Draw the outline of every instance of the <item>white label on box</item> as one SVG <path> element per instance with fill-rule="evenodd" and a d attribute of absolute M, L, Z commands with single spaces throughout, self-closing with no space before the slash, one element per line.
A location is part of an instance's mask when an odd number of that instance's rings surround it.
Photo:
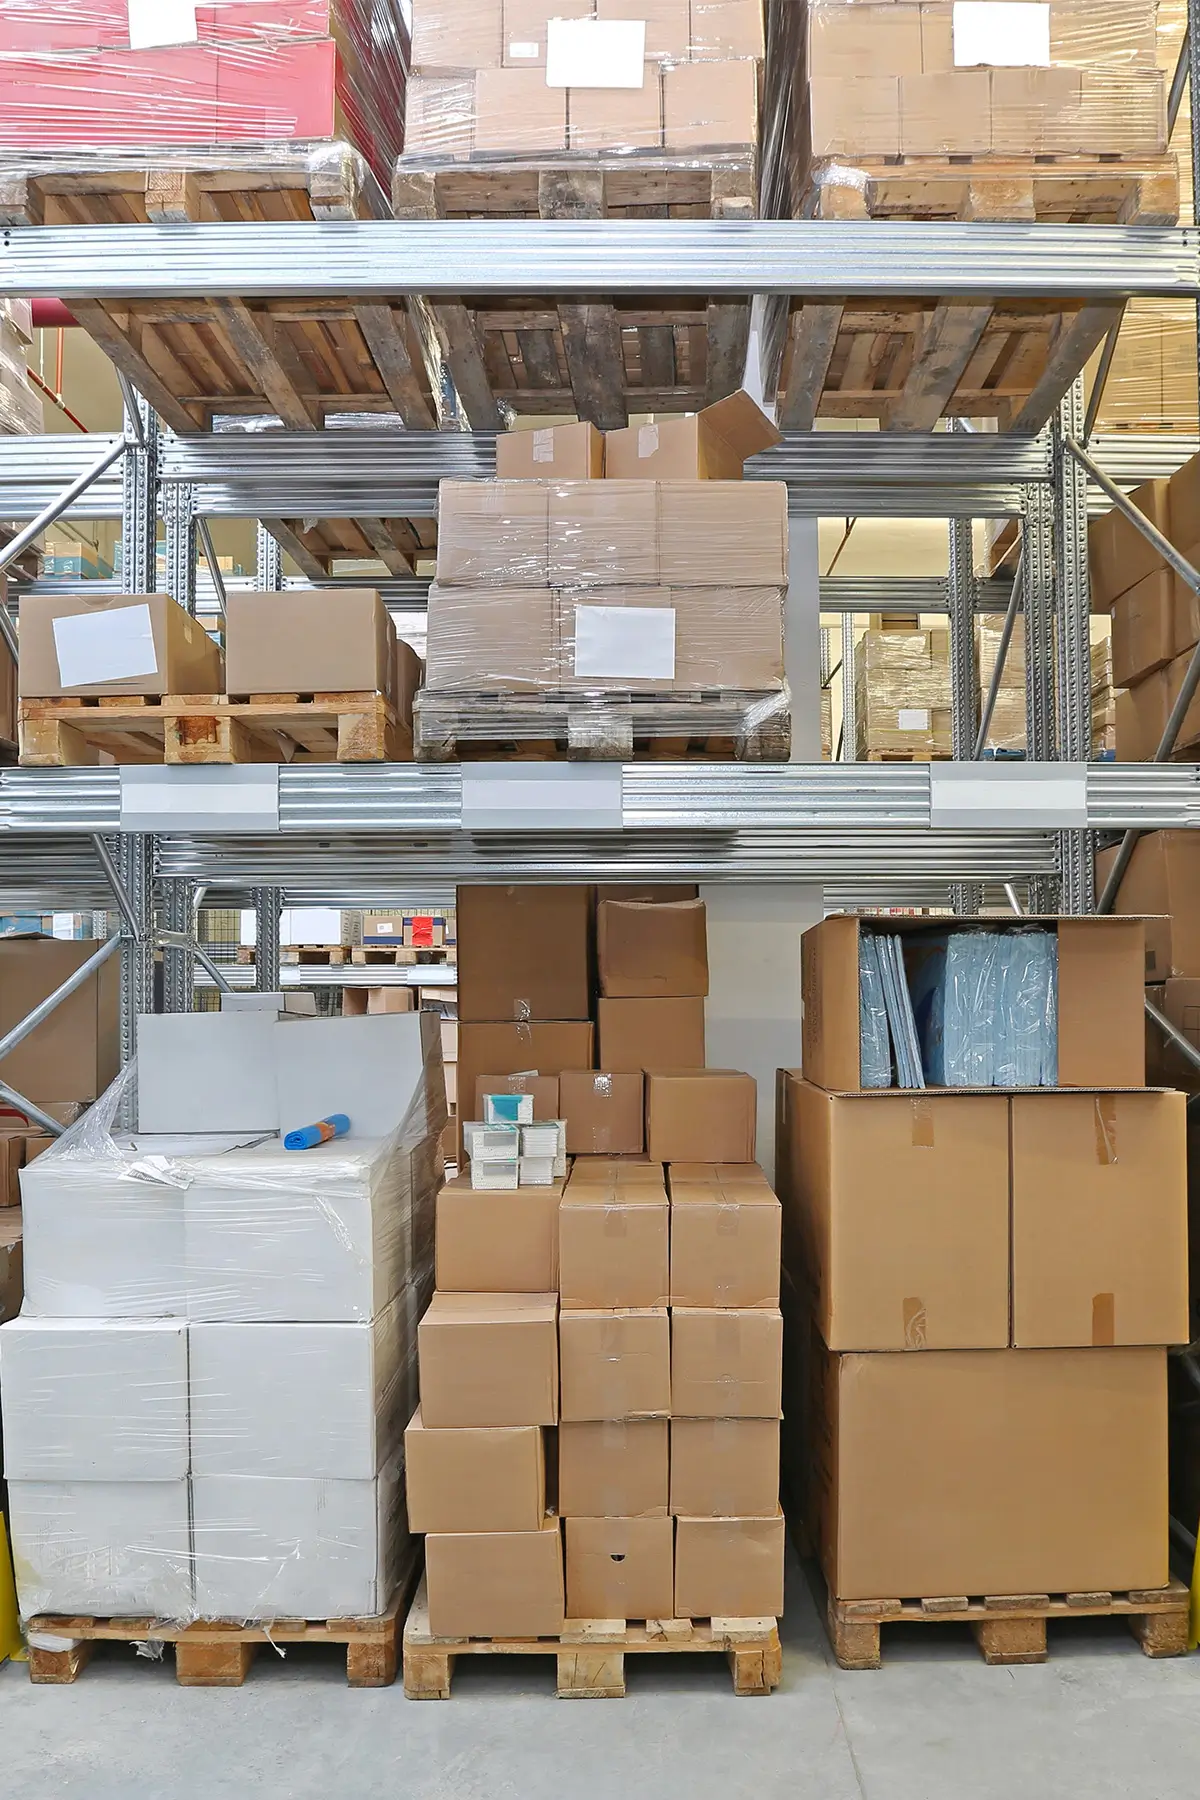
<path fill-rule="evenodd" d="M 955 66 L 1041 67 L 1050 65 L 1050 5 L 1042 0 L 970 0 L 955 0 L 953 7 L 953 52 Z"/>
<path fill-rule="evenodd" d="M 198 36 L 196 0 L 128 0 L 128 17 L 130 48 L 136 50 L 198 42 Z"/>
<path fill-rule="evenodd" d="M 640 89 L 644 86 L 646 24 L 644 20 L 570 20 L 552 19 L 548 22 L 546 81 L 550 88 Z"/>
<path fill-rule="evenodd" d="M 903 731 L 928 731 L 930 724 L 930 714 L 928 710 L 918 709 L 900 709 L 898 717 L 899 722 L 898 728 Z"/>
<path fill-rule="evenodd" d="M 575 641 L 574 674 L 580 678 L 606 678 L 672 681 L 676 671 L 676 614 L 674 608 L 575 607 Z"/>
<path fill-rule="evenodd" d="M 660 440 L 657 424 L 640 426 L 638 434 L 638 454 L 639 460 L 647 459 L 658 452 Z"/>
<path fill-rule="evenodd" d="M 514 60 L 538 60 L 540 47 L 537 42 L 530 42 L 510 41 L 508 45 L 508 56 Z"/>
<path fill-rule="evenodd" d="M 150 609 L 144 605 L 62 617 L 52 621 L 61 686 L 71 687 L 156 675 L 157 664 Z"/>
<path fill-rule="evenodd" d="M 538 463 L 552 463 L 554 459 L 554 448 L 553 431 L 549 429 L 538 429 L 533 434 L 533 462 Z"/>
<path fill-rule="evenodd" d="M 374 923 L 374 931 L 372 935 L 385 935 L 394 934 L 395 927 L 390 921 L 376 920 Z"/>

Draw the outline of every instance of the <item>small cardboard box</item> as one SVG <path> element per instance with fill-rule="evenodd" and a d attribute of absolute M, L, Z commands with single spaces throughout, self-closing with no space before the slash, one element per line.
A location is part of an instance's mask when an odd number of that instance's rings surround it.
<path fill-rule="evenodd" d="M 512 68 L 545 68 L 546 58 L 547 26 L 550 18 L 588 18 L 593 16 L 592 0 L 503 0 L 503 65 Z"/>
<path fill-rule="evenodd" d="M 1114 687 L 1127 688 L 1169 664 L 1187 645 L 1177 645 L 1174 601 L 1175 575 L 1164 568 L 1137 583 L 1114 601 L 1112 612 L 1112 677 Z"/>
<path fill-rule="evenodd" d="M 705 1061 L 705 1007 L 702 997 L 677 999 L 599 999 L 597 1007 L 598 1033 L 598 1060 L 603 1068 L 620 1072 L 662 1069 L 703 1069 Z"/>
<path fill-rule="evenodd" d="M 1093 609 L 1109 608 L 1117 598 L 1148 576 L 1159 572 L 1164 566 L 1160 555 L 1147 538 L 1115 507 L 1089 525 L 1089 561 Z M 1163 535 L 1172 538 L 1172 527 L 1169 483 L 1163 479 L 1144 484 L 1129 495 L 1131 501 Z M 1193 534 L 1185 528 L 1184 535 L 1190 543 Z"/>
<path fill-rule="evenodd" d="M 927 9 L 908 4 L 814 4 L 808 11 L 807 69 L 811 78 L 848 78 L 872 75 L 883 68 L 896 76 L 921 74 L 924 67 L 922 51 L 922 13 Z"/>
<path fill-rule="evenodd" d="M 484 1074 L 475 1077 L 473 1120 L 482 1120 L 484 1096 L 499 1094 L 529 1094 L 533 1101 L 533 1117 L 536 1122 L 555 1120 L 561 1117 L 559 1096 L 560 1088 L 560 1077 L 516 1073 L 505 1075 Z"/>
<path fill-rule="evenodd" d="M 710 1310 L 674 1308 L 672 1314 L 672 1416 L 683 1418 L 745 1418 L 778 1419 L 781 1412 L 782 1357 L 782 1315 L 776 1310 Z"/>
<path fill-rule="evenodd" d="M 666 1307 L 641 1310 L 565 1311 L 560 1315 L 561 1406 L 563 1421 L 594 1421 L 669 1417 L 671 1411 L 670 1332 Z"/>
<path fill-rule="evenodd" d="M 397 636 L 395 648 L 395 668 L 393 688 L 393 696 L 400 722 L 411 731 L 414 719 L 414 702 L 423 682 L 425 665 L 421 657 L 404 639 Z"/>
<path fill-rule="evenodd" d="M 770 1516 L 778 1505 L 780 1474 L 780 1429 L 777 1421 L 753 1419 L 673 1419 L 670 1426 L 671 1444 L 670 1508 L 676 1516 L 703 1517 Z"/>
<path fill-rule="evenodd" d="M 548 485 L 521 480 L 489 482 L 441 482 L 439 488 L 439 533 L 437 553 L 437 580 L 442 586 L 540 588 L 548 587 L 547 552 Z"/>
<path fill-rule="evenodd" d="M 586 886 L 477 886 L 458 889 L 458 972 L 459 1016 L 462 1021 L 588 1020 L 590 1013 L 590 896 Z"/>
<path fill-rule="evenodd" d="M 461 1176 L 443 1186 L 436 1203 L 436 1283 L 439 1291 L 465 1294 L 485 1292 L 548 1293 L 559 1285 L 559 1212 L 563 1191 L 562 1180 L 551 1186 L 496 1193 L 472 1188 L 470 1177 Z"/>
<path fill-rule="evenodd" d="M 747 457 L 781 443 L 781 434 L 746 391 L 740 391 L 696 413 L 606 433 L 606 475 L 608 479 L 699 480 L 741 481 Z"/>
<path fill-rule="evenodd" d="M 669 1503 L 669 1466 L 668 1423 L 665 1418 L 630 1421 L 618 1420 L 561 1423 L 558 1434 L 558 1511 L 564 1517 L 661 1517 L 667 1515 Z"/>
<path fill-rule="evenodd" d="M 496 440 L 496 464 L 498 477 L 503 480 L 526 479 L 582 480 L 603 478 L 605 471 L 605 437 L 592 423 L 581 422 L 562 426 L 509 431 L 501 434 Z M 541 41 L 544 52 L 545 23 L 543 19 Z"/>
<path fill-rule="evenodd" d="M 1160 985 L 1147 987 L 1147 996 L 1196 1050 L 1200 1052 L 1200 978 L 1175 977 Z M 1156 1023 L 1147 1018 L 1147 1046 L 1148 1080 L 1151 1085 L 1178 1088 L 1188 1091 L 1200 1091 L 1200 1069 L 1165 1039 Z"/>
<path fill-rule="evenodd" d="M 602 901 L 597 906 L 597 947 L 600 993 L 609 998 L 666 998 L 706 996 L 709 990 L 706 905 L 700 900 L 669 903 Z"/>
<path fill-rule="evenodd" d="M 430 1631 L 436 1636 L 451 1638 L 479 1637 L 524 1638 L 560 1635 L 565 1618 L 562 1543 L 558 1518 L 547 1518 L 540 1530 L 524 1532 L 433 1534 L 426 1536 L 426 1565 Z"/>
<path fill-rule="evenodd" d="M 19 1209 L 0 1214 L 0 1324 L 16 1317 L 21 1309 L 23 1298 L 23 1263 L 22 1218 Z"/>
<path fill-rule="evenodd" d="M 655 1619 L 674 1616 L 674 1521 L 669 1517 L 632 1518 L 606 1517 L 569 1517 L 565 1522 L 567 1616 L 573 1619 Z"/>
<path fill-rule="evenodd" d="M 168 595 L 31 595 L 22 600 L 18 689 L 21 698 L 50 698 L 122 694 L 141 696 L 220 694 L 225 691 L 221 651 L 203 627 Z"/>
<path fill-rule="evenodd" d="M 781 482 L 698 481 L 672 480 L 659 483 L 659 565 L 661 573 L 652 578 L 681 587 L 751 588 L 787 585 L 788 575 L 787 485 Z M 624 485 L 610 490 L 618 496 L 633 490 Z"/>
<path fill-rule="evenodd" d="M 560 1244 L 560 1293 L 563 1307 L 575 1311 L 603 1308 L 659 1308 L 668 1305 L 670 1285 L 669 1264 L 670 1209 L 660 1181 L 648 1180 L 641 1192 L 569 1183 L 559 1214 Z"/>
<path fill-rule="evenodd" d="M 1153 831 L 1138 838 L 1113 909 L 1121 915 L 1144 915 L 1145 947 L 1144 980 L 1158 982 L 1177 976 L 1200 976 L 1200 840 L 1190 831 Z M 1107 850 L 1097 857 L 1097 894 L 1103 890 L 1117 851 Z"/>
<path fill-rule="evenodd" d="M 395 626 L 377 590 L 367 589 L 293 590 L 277 593 L 231 592 L 226 610 L 226 657 L 227 693 L 240 697 L 266 693 L 306 695 L 317 693 L 379 692 L 394 702 L 396 697 L 397 658 Z"/>
<path fill-rule="evenodd" d="M 907 155 L 986 154 L 991 148 L 991 107 L 990 70 L 960 67 L 948 73 L 922 74 L 901 74 L 899 84 L 900 108 L 900 151 Z"/>
<path fill-rule="evenodd" d="M 390 1013 L 410 1013 L 418 1010 L 415 990 L 408 987 L 390 986 L 370 988 L 344 988 L 343 993 L 342 1017 L 375 1016 Z"/>
<path fill-rule="evenodd" d="M 899 81 L 895 75 L 874 75 L 846 77 L 815 77 L 808 83 L 807 124 L 811 153 L 815 158 L 862 155 L 899 155 L 900 146 L 900 114 Z"/>
<path fill-rule="evenodd" d="M 405 1432 L 405 1453 L 408 1521 L 411 1530 L 418 1533 L 532 1532 L 540 1530 L 546 1507 L 546 1478 L 543 1430 L 539 1427 L 434 1429 L 426 1426 L 418 1409 Z"/>
<path fill-rule="evenodd" d="M 567 90 L 548 87 L 543 69 L 533 68 L 481 69 L 476 76 L 474 142 L 476 151 L 502 151 L 510 153 L 563 150 L 567 147 Z"/>
<path fill-rule="evenodd" d="M 94 1101 L 116 1078 L 119 1068 L 119 1020 L 120 956 L 113 956 L 3 1059 L 2 1081 L 40 1107 L 59 1103 L 64 1094 L 77 1101 Z M 98 947 L 94 942 L 30 938 L 0 938 L 0 1036 L 7 1034 L 94 955 Z"/>
<path fill-rule="evenodd" d="M 566 1153 L 579 1156 L 640 1155 L 644 1148 L 644 1085 L 642 1072 L 599 1072 L 589 1071 L 564 1071 L 559 1078 L 561 1113 L 567 1128 Z"/>
<path fill-rule="evenodd" d="M 779 1302 L 782 1208 L 757 1165 L 723 1166 L 676 1164 L 671 1168 L 671 1304 L 677 1307 L 778 1309 Z"/>
<path fill-rule="evenodd" d="M 783 1612 L 785 1528 L 781 1511 L 761 1518 L 677 1518 L 675 1612 L 677 1617 L 776 1618 Z"/>
<path fill-rule="evenodd" d="M 752 145 L 757 142 L 759 117 L 759 73 L 757 64 L 747 59 L 722 62 L 682 62 L 666 66 L 663 81 L 664 143 L 668 150 Z"/>
<path fill-rule="evenodd" d="M 432 1427 L 546 1425 L 558 1423 L 557 1293 L 435 1294 L 418 1329 L 422 1417 Z"/>
<path fill-rule="evenodd" d="M 615 587 L 652 585 L 659 581 L 658 484 L 649 480 L 617 485 L 605 483 L 560 483 L 549 492 L 549 564 L 551 586 Z"/>
<path fill-rule="evenodd" d="M 764 26 L 762 9 L 757 0 L 691 0 L 691 60 L 696 61 L 725 61 L 745 58 L 760 59 L 764 56 Z"/>
<path fill-rule="evenodd" d="M 535 692 L 553 684 L 557 663 L 554 642 L 554 595 L 547 586 L 450 586 L 435 583 L 429 591 L 426 686 L 431 692 Z"/>
<path fill-rule="evenodd" d="M 448 0 L 423 0 L 413 11 L 412 42 L 412 67 L 414 72 L 429 73 L 499 67 L 500 61 L 502 8 L 499 0 L 472 0 L 471 6 L 465 9 Z"/>
<path fill-rule="evenodd" d="M 662 85 L 658 69 L 647 63 L 641 88 L 598 88 L 572 87 L 569 93 L 569 143 L 572 151 L 594 153 L 605 150 L 640 151 L 661 149 L 663 141 Z"/>
<path fill-rule="evenodd" d="M 684 62 L 688 59 L 690 42 L 690 17 L 688 0 L 596 0 L 596 17 L 601 20 L 631 20 L 644 21 L 646 26 L 645 56 L 648 61 Z"/>
<path fill-rule="evenodd" d="M 663 1162 L 746 1164 L 754 1161 L 757 1111 L 757 1085 L 752 1075 L 733 1071 L 700 1069 L 647 1072 L 646 1094 L 647 1148 L 652 1159 Z"/>

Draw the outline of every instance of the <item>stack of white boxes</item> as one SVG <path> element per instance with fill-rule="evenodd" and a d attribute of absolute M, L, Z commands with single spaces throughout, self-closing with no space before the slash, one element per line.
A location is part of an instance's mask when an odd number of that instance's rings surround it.
<path fill-rule="evenodd" d="M 23 1316 L 0 1330 L 0 1382 L 16 1568 L 22 1613 L 146 1614 L 172 1619 L 368 1616 L 386 1609 L 411 1551 L 404 1511 L 402 1430 L 416 1403 L 415 1329 L 432 1287 L 432 1224 L 445 1113 L 437 1020 L 415 1014 L 344 1020 L 281 1020 L 273 1010 L 142 1019 L 138 1066 L 65 1141 L 24 1172 L 27 1286 Z M 305 1153 L 284 1152 L 279 1134 L 339 1112 L 351 1117 L 351 1134 Z M 122 1133 L 115 1121 L 136 1086 L 137 1131 Z"/>
<path fill-rule="evenodd" d="M 550 1186 L 566 1177 L 566 1121 L 559 1120 L 534 1121 L 534 1097 L 531 1093 L 508 1092 L 483 1095 L 483 1121 L 463 1124 L 464 1147 L 471 1164 L 471 1184 L 474 1189 L 495 1192 L 514 1191 L 523 1186 Z"/>

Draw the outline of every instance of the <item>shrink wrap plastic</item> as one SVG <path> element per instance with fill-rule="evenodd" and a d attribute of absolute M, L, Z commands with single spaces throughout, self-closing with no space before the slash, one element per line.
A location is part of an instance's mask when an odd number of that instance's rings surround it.
<path fill-rule="evenodd" d="M 855 677 L 857 728 L 857 760 L 866 760 L 871 756 L 908 754 L 918 760 L 951 754 L 951 698 L 948 631 L 940 629 L 910 632 L 868 631 L 855 645 Z"/>

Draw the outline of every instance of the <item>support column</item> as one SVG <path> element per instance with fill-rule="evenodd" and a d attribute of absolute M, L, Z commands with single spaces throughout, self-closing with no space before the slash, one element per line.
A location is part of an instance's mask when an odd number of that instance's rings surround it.
<path fill-rule="evenodd" d="M 808 763 L 821 761 L 821 687 L 824 668 L 825 641 L 820 626 L 820 603 L 818 521 L 810 518 L 794 518 L 789 521 L 789 580 L 785 616 L 785 669 L 792 700 L 791 761 Z"/>
<path fill-rule="evenodd" d="M 152 409 L 140 396 L 126 395 L 125 430 L 127 437 L 140 439 L 124 456 L 123 473 L 122 588 L 125 593 L 148 594 L 157 591 L 158 449 L 158 420 Z M 152 944 L 154 840 L 147 834 L 126 834 L 119 841 L 118 869 L 139 925 L 138 942 L 128 941 L 121 950 L 121 1061 L 124 1067 L 135 1054 L 137 1015 L 154 1009 L 154 961 Z"/>
<path fill-rule="evenodd" d="M 1090 591 L 1088 559 L 1087 474 L 1065 447 L 1064 438 L 1081 438 L 1085 411 L 1083 378 L 1079 376 L 1061 402 L 1053 426 L 1053 461 L 1055 576 L 1057 607 L 1058 745 L 1063 760 L 1087 763 L 1091 753 L 1091 700 Z M 1094 835 L 1086 831 L 1065 831 L 1059 834 L 1061 910 L 1072 914 L 1093 911 L 1095 903 Z"/>
<path fill-rule="evenodd" d="M 955 518 L 949 523 L 949 567 L 948 590 L 952 721 L 952 751 L 955 761 L 973 760 L 979 720 L 979 693 L 975 638 L 977 587 L 974 566 L 973 529 L 971 519 Z M 951 903 L 957 915 L 977 914 L 982 903 L 982 889 L 979 883 L 954 883 L 951 888 Z"/>
<path fill-rule="evenodd" d="M 130 833 L 122 836 L 119 842 L 118 867 L 122 884 L 129 898 L 138 927 L 138 940 L 126 942 L 121 951 L 121 1059 L 123 1067 L 133 1058 L 136 1046 L 136 1021 L 138 1014 L 153 1011 L 154 987 L 154 963 L 152 937 L 153 915 L 153 839 L 149 834 Z"/>
<path fill-rule="evenodd" d="M 189 1013 L 195 1010 L 195 959 L 188 951 L 166 947 L 163 951 L 164 979 L 164 1010 L 169 1013 Z M 186 879 L 171 879 L 161 883 L 164 919 L 167 930 L 192 937 L 194 926 L 195 883 Z"/>
<path fill-rule="evenodd" d="M 194 617 L 197 609 L 197 536 L 195 510 L 195 491 L 193 485 L 171 483 L 162 485 L 161 501 L 165 524 L 166 588 L 179 605 Z"/>
<path fill-rule="evenodd" d="M 841 621 L 841 645 L 842 657 L 841 680 L 843 711 L 841 761 L 857 761 L 857 711 L 854 672 L 854 613 L 844 612 Z"/>
<path fill-rule="evenodd" d="M 257 526 L 256 549 L 257 553 L 255 586 L 258 591 L 277 592 L 282 588 L 282 549 L 277 541 L 260 522 Z"/>
<path fill-rule="evenodd" d="M 284 896 L 281 889 L 270 887 L 258 887 L 253 890 L 256 919 L 255 983 L 258 992 L 277 992 L 280 987 L 280 930 Z"/>
<path fill-rule="evenodd" d="M 1056 705 L 1055 561 L 1053 523 L 1054 497 L 1047 485 L 1038 483 L 1025 488 L 1022 529 L 1026 659 L 1027 755 L 1031 761 L 1053 761 L 1057 756 Z M 1053 913 L 1059 910 L 1059 883 L 1054 877 L 1038 876 L 1029 883 L 1030 910 L 1041 913 Z"/>

